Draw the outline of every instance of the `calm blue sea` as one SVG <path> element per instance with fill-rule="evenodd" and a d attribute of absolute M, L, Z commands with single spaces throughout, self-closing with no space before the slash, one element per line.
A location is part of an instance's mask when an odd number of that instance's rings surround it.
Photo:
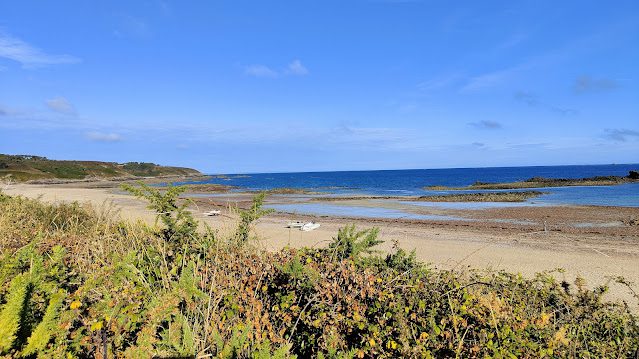
<path fill-rule="evenodd" d="M 607 165 L 549 166 L 477 168 L 434 169 L 360 171 L 281 173 L 262 173 L 242 175 L 230 174 L 223 178 L 213 178 L 209 180 L 195 183 L 213 183 L 237 186 L 245 190 L 263 190 L 277 188 L 299 188 L 339 195 L 353 194 L 372 195 L 394 195 L 404 196 L 447 193 L 447 191 L 426 191 L 422 187 L 435 185 L 454 186 L 467 186 L 477 181 L 488 182 L 508 182 L 525 180 L 532 177 L 565 178 L 577 178 L 612 175 L 625 176 L 631 170 L 639 170 L 639 164 L 614 164 Z M 527 204 L 579 204 L 628 206 L 639 207 L 639 184 L 625 184 L 616 186 L 572 187 L 550 188 L 543 189 L 547 194 L 532 200 Z"/>

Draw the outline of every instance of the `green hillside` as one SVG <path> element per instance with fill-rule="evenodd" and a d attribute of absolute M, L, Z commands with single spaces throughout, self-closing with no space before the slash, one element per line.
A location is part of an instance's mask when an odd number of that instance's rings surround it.
<path fill-rule="evenodd" d="M 22 181 L 41 179 L 83 179 L 93 177 L 101 178 L 130 177 L 185 176 L 202 175 L 199 171 L 189 168 L 161 166 L 153 163 L 137 162 L 122 163 L 91 161 L 83 161 L 51 160 L 44 157 L 28 155 L 10 155 L 0 154 L 0 177 L 10 176 L 13 180 Z"/>

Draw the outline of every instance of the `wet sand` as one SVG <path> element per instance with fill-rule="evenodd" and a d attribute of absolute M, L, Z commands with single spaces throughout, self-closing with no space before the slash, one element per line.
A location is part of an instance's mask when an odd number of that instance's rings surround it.
<path fill-rule="evenodd" d="M 276 250 L 283 247 L 324 246 L 337 234 L 338 228 L 354 223 L 360 228 L 380 227 L 380 238 L 386 242 L 379 249 L 388 252 L 395 240 L 406 250 L 415 250 L 419 259 L 437 268 L 468 268 L 502 270 L 521 273 L 525 276 L 532 276 L 538 272 L 563 268 L 564 272 L 556 274 L 558 279 L 573 282 L 577 276 L 583 277 L 590 286 L 605 284 L 615 277 L 622 276 L 635 284 L 635 290 L 639 289 L 639 227 L 630 223 L 639 217 L 639 208 L 579 206 L 516 207 L 460 210 L 410 206 L 396 201 L 362 200 L 354 199 L 344 205 L 383 206 L 418 213 L 456 216 L 466 220 L 422 220 L 359 218 L 343 216 L 320 216 L 274 213 L 259 220 L 255 228 L 261 245 L 268 250 Z M 111 188 L 84 188 L 68 186 L 18 184 L 4 187 L 4 192 L 10 195 L 23 195 L 49 201 L 72 201 L 87 202 L 99 206 L 111 203 L 120 209 L 123 218 L 152 221 L 154 217 L 142 201 Z M 198 219 L 223 232 L 232 230 L 236 223 L 236 217 L 228 205 L 247 206 L 251 199 L 251 194 L 228 194 L 193 199 L 192 210 Z M 318 221 L 322 226 L 310 233 L 284 227 L 289 220 Z M 637 303 L 623 286 L 612 283 L 608 298 L 626 300 L 636 308 Z M 268 204 L 301 203 L 308 200 L 308 196 L 274 196 L 268 198 Z M 222 216 L 208 217 L 201 214 L 211 209 L 222 209 Z"/>

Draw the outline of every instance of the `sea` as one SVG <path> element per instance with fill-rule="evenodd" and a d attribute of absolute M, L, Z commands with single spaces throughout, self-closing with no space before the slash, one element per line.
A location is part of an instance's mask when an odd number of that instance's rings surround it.
<path fill-rule="evenodd" d="M 639 170 L 639 164 L 609 164 L 605 165 L 581 165 L 469 168 L 385 170 L 281 173 L 260 173 L 215 175 L 209 180 L 188 183 L 211 183 L 236 186 L 238 191 L 253 190 L 267 190 L 277 188 L 295 188 L 318 192 L 328 196 L 353 195 L 397 196 L 408 196 L 456 193 L 461 191 L 437 191 L 424 189 L 429 186 L 442 186 L 461 187 L 470 185 L 476 181 L 487 182 L 512 182 L 525 180 L 534 177 L 559 178 L 581 178 L 597 176 L 626 176 L 632 170 Z M 479 206 L 540 205 L 589 205 L 639 207 L 639 182 L 612 186 L 579 186 L 548 188 L 542 188 L 543 195 L 520 204 L 496 203 L 471 204 L 473 203 L 438 204 L 438 206 L 451 206 L 455 208 Z M 494 192 L 489 190 L 484 191 L 473 190 L 470 192 Z"/>

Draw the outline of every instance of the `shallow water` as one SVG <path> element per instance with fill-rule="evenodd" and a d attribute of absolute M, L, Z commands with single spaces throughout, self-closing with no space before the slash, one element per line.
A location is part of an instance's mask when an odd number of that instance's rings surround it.
<path fill-rule="evenodd" d="M 612 186 L 571 187 L 560 187 L 549 189 L 543 189 L 541 190 L 548 193 L 534 199 L 529 200 L 537 203 L 554 205 L 561 204 L 588 205 L 615 206 L 639 207 L 639 182 Z"/>
<path fill-rule="evenodd" d="M 461 217 L 441 215 L 432 215 L 416 214 L 394 209 L 379 207 L 347 206 L 318 203 L 301 203 L 297 204 L 273 204 L 264 206 L 281 212 L 319 215 L 349 217 L 384 218 L 397 219 L 443 220 L 468 220 Z"/>
<path fill-rule="evenodd" d="M 577 178 L 614 175 L 625 176 L 631 170 L 639 170 L 639 164 L 620 164 L 614 165 L 564 166 L 476 168 L 366 171 L 283 173 L 275 173 L 240 175 L 230 175 L 226 178 L 213 178 L 209 180 L 194 183 L 213 183 L 237 186 L 239 191 L 252 190 L 264 190 L 276 188 L 300 188 L 327 194 L 346 195 L 415 196 L 436 194 L 459 193 L 459 191 L 427 191 L 423 187 L 437 185 L 461 187 L 470 185 L 476 181 L 489 182 L 508 182 L 519 181 L 538 176 L 550 178 Z M 639 207 L 639 183 L 615 186 L 569 187 L 547 188 L 539 189 L 547 194 L 526 202 L 522 205 L 565 204 L 625 206 Z M 512 204 L 501 204 L 498 206 L 509 206 Z M 469 204 L 471 208 L 477 205 Z"/>

